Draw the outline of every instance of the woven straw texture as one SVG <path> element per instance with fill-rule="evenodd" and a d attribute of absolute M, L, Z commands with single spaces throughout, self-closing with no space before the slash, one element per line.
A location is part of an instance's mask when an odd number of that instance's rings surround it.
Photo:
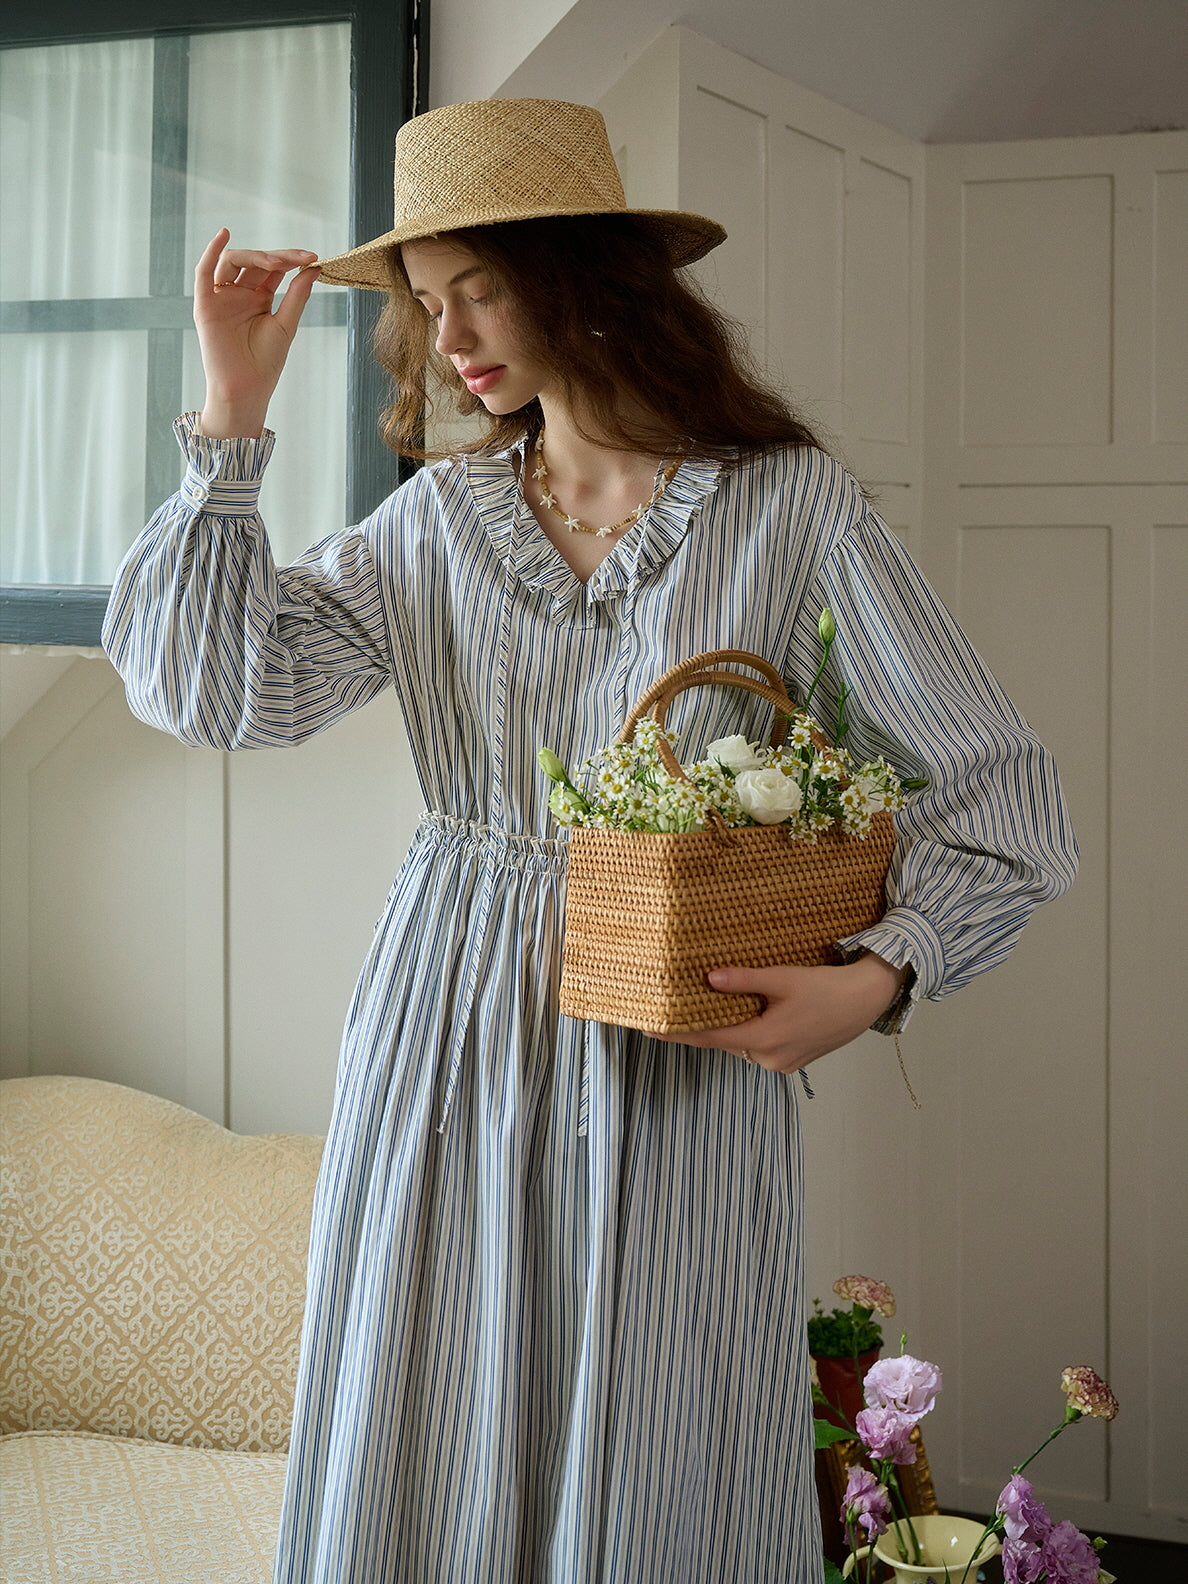
<path fill-rule="evenodd" d="M 101 1436 L 34 1432 L 0 1439 L 0 1578 L 12 1584 L 269 1584 L 279 1523 L 286 1459 L 281 1455 L 226 1452 L 168 1446 Z"/>
<path fill-rule="evenodd" d="M 705 981 L 709 970 L 725 966 L 821 965 L 840 961 L 835 942 L 876 923 L 885 910 L 883 888 L 895 836 L 891 814 L 878 813 L 865 839 L 833 831 L 812 844 L 795 841 L 780 827 L 749 827 L 730 831 L 727 838 L 714 831 L 674 834 L 652 834 L 579 828 L 572 831 L 560 1004 L 562 1013 L 665 1035 L 728 1026 L 755 1016 L 764 1006 L 761 996 L 716 993 Z"/>
<path fill-rule="evenodd" d="M 884 886 L 896 835 L 891 814 L 877 813 L 865 838 L 834 830 L 811 842 L 793 839 L 785 826 L 758 826 L 668 834 L 580 828 L 571 831 L 560 1010 L 568 1015 L 664 1035 L 730 1026 L 758 1014 L 765 1003 L 758 995 L 727 995 L 709 988 L 707 972 L 725 966 L 823 965 L 840 961 L 836 942 L 876 923 L 885 913 Z M 670 704 L 684 689 L 730 685 L 763 696 L 777 710 L 771 741 L 777 745 L 795 708 L 776 669 L 760 655 L 724 648 L 686 658 L 654 682 L 628 714 L 618 740 L 628 742 L 638 721 L 648 714 L 662 727 Z M 659 754 L 674 779 L 685 775 L 665 738 L 659 739 Z M 726 665 L 759 671 L 761 680 L 721 667 Z"/>
<path fill-rule="evenodd" d="M 271 1452 L 287 1449 L 304 1293 L 308 1227 L 321 1141 L 297 1136 L 240 1137 L 167 1100 L 89 1078 L 42 1077 L 0 1083 L 0 1258 L 6 1286 L 0 1333 L 0 1430 L 85 1430 L 191 1446 Z"/>
<path fill-rule="evenodd" d="M 408 121 L 398 132 L 395 149 L 393 229 L 378 239 L 321 263 L 321 280 L 386 290 L 391 286 L 387 250 L 396 243 L 473 226 L 549 216 L 631 213 L 647 218 L 662 235 L 676 264 L 691 263 L 724 239 L 724 229 L 711 219 L 676 211 L 628 210 L 602 116 L 590 107 L 540 99 L 483 100 L 443 107 Z"/>

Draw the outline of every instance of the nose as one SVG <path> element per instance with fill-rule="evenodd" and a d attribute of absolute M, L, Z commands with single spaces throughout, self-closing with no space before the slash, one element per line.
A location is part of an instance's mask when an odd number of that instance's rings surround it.
<path fill-rule="evenodd" d="M 458 307 L 447 305 L 442 308 L 435 345 L 439 354 L 448 357 L 473 346 L 473 334 L 465 313 Z"/>

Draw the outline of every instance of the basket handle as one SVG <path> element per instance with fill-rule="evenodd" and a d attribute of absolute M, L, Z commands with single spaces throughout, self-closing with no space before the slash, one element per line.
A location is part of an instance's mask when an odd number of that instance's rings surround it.
<path fill-rule="evenodd" d="M 658 725 L 663 726 L 668 707 L 679 694 L 689 688 L 714 685 L 734 686 L 751 692 L 772 704 L 777 713 L 770 740 L 773 747 L 781 745 L 786 734 L 787 720 L 798 713 L 798 708 L 789 696 L 778 671 L 762 658 L 744 651 L 718 650 L 691 657 L 672 668 L 647 690 L 629 714 L 618 737 L 620 743 L 630 740 L 636 725 L 649 711 Z M 679 780 L 689 780 L 666 739 L 662 736 L 657 743 L 658 755 L 670 775 Z M 766 680 L 761 681 L 738 672 L 708 669 L 721 661 L 733 661 L 761 672 Z M 822 733 L 813 732 L 813 740 L 818 749 L 830 746 Z"/>
<path fill-rule="evenodd" d="M 733 662 L 761 672 L 771 686 L 784 692 L 783 682 L 777 670 L 761 657 L 746 651 L 720 649 L 691 656 L 669 669 L 646 690 L 629 713 L 617 740 L 624 743 L 630 740 L 636 725 L 663 695 L 670 692 L 674 697 L 686 684 L 685 679 L 709 667 L 725 662 Z"/>

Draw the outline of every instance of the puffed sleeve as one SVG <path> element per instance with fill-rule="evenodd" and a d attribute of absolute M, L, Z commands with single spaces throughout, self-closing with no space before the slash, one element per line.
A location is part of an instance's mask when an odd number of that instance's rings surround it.
<path fill-rule="evenodd" d="M 278 572 L 257 509 L 258 490 L 275 437 L 267 430 L 260 439 L 213 439 L 198 433 L 197 414 L 186 414 L 174 427 L 188 465 L 181 490 L 161 507 L 128 551 L 116 575 L 103 628 L 103 644 L 124 680 L 130 707 L 138 717 L 193 744 L 219 748 L 272 747 L 299 742 L 370 700 L 391 681 L 391 658 L 383 604 L 366 536 L 352 528 L 323 541 L 292 566 Z"/>
<path fill-rule="evenodd" d="M 849 688 L 847 746 L 856 760 L 883 755 L 905 776 L 927 780 L 895 815 L 898 839 L 888 884 L 889 910 L 881 923 L 841 944 L 847 957 L 868 948 L 896 966 L 915 969 L 907 991 L 876 1026 L 888 1033 L 903 1025 L 917 997 L 939 999 L 1003 960 L 1015 943 L 1035 907 L 1066 892 L 1077 872 L 1077 849 L 1053 757 L 1016 710 L 894 535 L 867 509 L 843 536 L 823 564 L 801 622 L 815 628 L 800 643 L 816 643 L 815 622 L 822 605 L 833 610 L 838 633 L 826 684 L 835 697 L 842 683 Z"/>

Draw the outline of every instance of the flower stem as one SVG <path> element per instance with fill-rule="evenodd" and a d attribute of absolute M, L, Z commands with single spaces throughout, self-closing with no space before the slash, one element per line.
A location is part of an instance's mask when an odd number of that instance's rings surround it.
<path fill-rule="evenodd" d="M 857 1576 L 858 1558 L 859 1547 L 858 1542 L 857 1525 L 848 1515 L 845 1524 L 848 1544 L 851 1554 L 855 1560 L 855 1576 Z M 866 1551 L 866 1577 L 869 1584 L 872 1578 L 871 1569 L 871 1561 L 872 1549 L 868 1544 Z"/>
<path fill-rule="evenodd" d="M 1075 1423 L 1076 1419 L 1067 1415 L 1062 1421 L 1037 1447 L 1024 1462 L 1012 1469 L 1012 1475 L 1017 1475 L 1023 1472 L 1038 1455 L 1067 1428 L 1070 1423 Z M 993 1534 L 1001 1532 L 1004 1526 L 1001 1514 L 997 1514 L 986 1525 L 974 1548 L 973 1554 L 962 1575 L 962 1584 L 968 1576 L 970 1567 L 986 1539 Z"/>
<path fill-rule="evenodd" d="M 882 1481 L 889 1489 L 910 1537 L 912 1550 L 911 1562 L 918 1566 L 922 1561 L 922 1554 L 920 1544 L 912 1522 L 912 1516 L 908 1510 L 897 1474 L 892 1464 L 887 1464 L 882 1475 Z M 897 1524 L 897 1542 L 902 1560 L 908 1561 L 907 1550 Z"/>
<path fill-rule="evenodd" d="M 976 1560 L 987 1538 L 996 1533 L 1000 1532 L 1002 1528 L 1002 1521 L 1001 1516 L 996 1514 L 995 1518 L 987 1523 L 974 1546 L 970 1557 L 962 1574 L 960 1584 L 965 1584 L 970 1572 L 970 1568 L 976 1566 Z"/>
<path fill-rule="evenodd" d="M 1067 1428 L 1068 1424 L 1076 1421 L 1066 1417 L 1039 1445 L 1023 1463 L 1013 1469 L 1012 1474 L 1018 1474 L 1025 1470 L 1038 1455 Z"/>
<path fill-rule="evenodd" d="M 810 687 L 801 707 L 806 712 L 808 711 L 817 687 L 821 679 L 827 664 L 831 645 L 825 644 L 823 655 Z"/>

